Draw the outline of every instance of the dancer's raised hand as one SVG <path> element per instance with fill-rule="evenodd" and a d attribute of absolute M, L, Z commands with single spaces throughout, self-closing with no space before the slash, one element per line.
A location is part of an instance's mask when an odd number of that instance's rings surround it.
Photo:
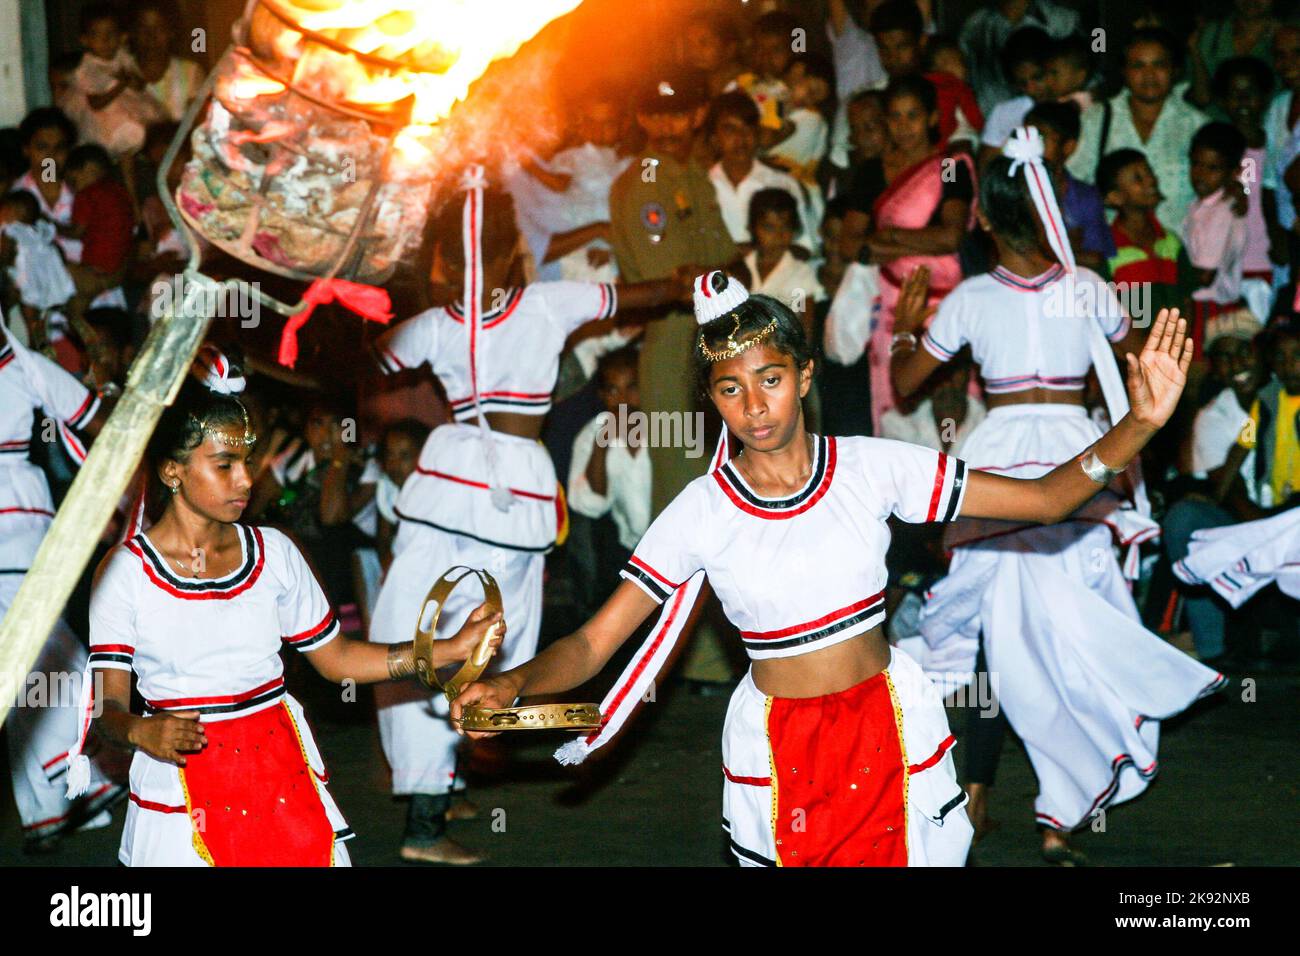
<path fill-rule="evenodd" d="M 1193 353 L 1193 344 L 1187 335 L 1187 323 L 1177 309 L 1160 309 L 1139 357 L 1127 352 L 1127 391 L 1133 418 L 1152 428 L 1160 428 L 1172 417 L 1187 381 L 1187 373 Z"/>

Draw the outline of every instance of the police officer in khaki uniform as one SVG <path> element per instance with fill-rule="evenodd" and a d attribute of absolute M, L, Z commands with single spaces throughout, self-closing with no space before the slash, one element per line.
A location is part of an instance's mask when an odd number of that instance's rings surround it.
<path fill-rule="evenodd" d="M 715 192 L 704 168 L 692 158 L 694 140 L 707 112 L 707 82 L 703 76 L 676 70 L 663 72 L 648 81 L 636 100 L 636 120 L 648 139 L 642 153 L 612 185 L 610 199 L 611 241 L 622 281 L 635 282 L 670 277 L 683 266 L 693 266 L 696 274 L 715 268 L 728 268 L 742 278 L 746 275 L 720 213 Z M 641 407 L 645 413 L 668 412 L 696 442 L 696 448 L 650 446 L 653 514 L 657 515 L 691 480 L 705 473 L 712 447 L 696 427 L 695 412 L 703 410 L 694 381 L 692 358 L 697 326 L 692 312 L 674 306 L 663 319 L 646 324 L 639 369 Z M 731 680 L 733 672 L 706 614 L 697 630 L 684 669 L 686 678 L 704 687 Z"/>

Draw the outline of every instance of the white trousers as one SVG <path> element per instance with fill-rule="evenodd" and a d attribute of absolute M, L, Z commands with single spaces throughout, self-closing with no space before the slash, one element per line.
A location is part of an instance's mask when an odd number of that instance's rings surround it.
<path fill-rule="evenodd" d="M 411 640 L 428 591 L 436 579 L 453 566 L 462 565 L 487 570 L 496 580 L 501 590 L 507 634 L 492 663 L 491 670 L 507 670 L 535 656 L 541 624 L 544 555 L 494 546 L 403 520 L 394 543 L 394 559 L 381 588 L 371 625 L 370 640 L 381 643 L 398 643 Z M 445 793 L 465 787 L 456 770 L 456 754 L 461 739 L 448 720 L 449 706 L 442 692 L 432 693 L 415 680 L 375 684 L 375 695 L 382 746 L 392 772 L 392 792 L 396 795 Z M 457 587 L 447 601 L 437 627 L 439 638 L 454 634 L 483 599 L 482 590 L 472 578 Z"/>
<path fill-rule="evenodd" d="M 44 837 L 90 818 L 119 795 L 120 788 L 112 782 L 96 760 L 91 760 L 91 784 L 83 796 L 71 801 L 65 797 L 67 752 L 77 741 L 81 684 L 88 654 L 64 621 L 60 619 L 51 633 L 5 721 L 14 796 L 25 836 Z M 9 607 L 23 579 L 19 574 L 0 574 L 0 620 Z"/>

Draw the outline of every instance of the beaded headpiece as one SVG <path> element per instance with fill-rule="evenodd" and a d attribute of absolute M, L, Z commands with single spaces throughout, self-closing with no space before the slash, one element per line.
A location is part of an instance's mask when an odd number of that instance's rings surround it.
<path fill-rule="evenodd" d="M 742 340 L 738 338 L 742 319 L 737 310 L 748 298 L 748 293 L 740 281 L 716 270 L 696 278 L 693 298 L 697 323 L 702 326 L 729 313 L 735 324 L 723 348 L 716 350 L 710 348 L 705 341 L 703 333 L 698 336 L 697 345 L 702 355 L 710 362 L 717 362 L 732 358 L 762 342 L 776 330 L 777 321 L 775 317 L 765 326 L 756 333 Z"/>
<path fill-rule="evenodd" d="M 233 437 L 220 425 L 212 424 L 191 414 L 189 418 L 202 433 L 220 444 L 232 447 L 251 447 L 256 444 L 257 437 L 252 428 L 246 408 L 235 396 L 245 388 L 247 380 L 241 375 L 232 375 L 230 363 L 214 345 L 203 345 L 199 351 L 191 368 L 191 375 L 213 392 L 232 397 L 241 410 L 244 428 L 242 437 Z"/>

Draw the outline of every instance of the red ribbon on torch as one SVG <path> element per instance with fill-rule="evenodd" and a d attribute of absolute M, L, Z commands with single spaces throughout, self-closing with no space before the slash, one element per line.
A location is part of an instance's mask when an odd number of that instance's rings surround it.
<path fill-rule="evenodd" d="M 315 279 L 303 295 L 304 308 L 289 318 L 282 333 L 278 356 L 279 363 L 293 369 L 298 356 L 297 333 L 307 322 L 317 306 L 337 302 L 362 318 L 386 324 L 393 318 L 390 295 L 384 289 L 347 280 L 335 279 Z"/>

